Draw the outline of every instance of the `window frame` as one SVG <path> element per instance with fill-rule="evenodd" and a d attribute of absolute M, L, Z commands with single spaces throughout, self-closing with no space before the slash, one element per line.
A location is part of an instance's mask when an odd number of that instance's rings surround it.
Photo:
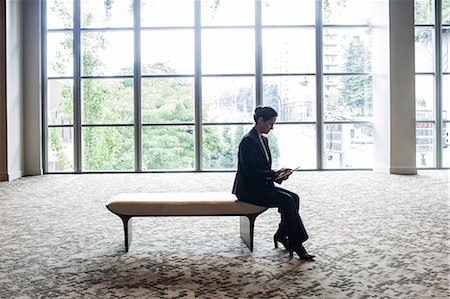
<path fill-rule="evenodd" d="M 121 172 L 161 172 L 157 170 L 143 170 L 142 163 L 142 132 L 141 128 L 151 126 L 194 126 L 195 132 L 194 148 L 195 152 L 195 166 L 193 171 L 216 171 L 203 169 L 202 142 L 203 126 L 238 125 L 251 125 L 251 121 L 235 122 L 208 122 L 202 120 L 202 79 L 210 77 L 245 76 L 253 76 L 255 83 L 255 105 L 263 105 L 263 77 L 278 76 L 315 76 L 316 84 L 316 105 L 314 121 L 280 121 L 276 125 L 314 125 L 316 133 L 316 170 L 329 169 L 334 168 L 326 168 L 325 155 L 323 150 L 325 142 L 325 126 L 331 124 L 353 124 L 372 125 L 372 121 L 345 120 L 339 121 L 335 120 L 331 121 L 325 120 L 323 113 L 324 77 L 328 76 L 363 75 L 372 77 L 372 72 L 352 73 L 325 71 L 323 50 L 326 45 L 323 44 L 323 30 L 328 28 L 341 29 L 348 29 L 355 28 L 359 29 L 370 28 L 371 24 L 324 24 L 322 1 L 315 1 L 315 24 L 285 25 L 263 25 L 262 20 L 262 1 L 255 1 L 255 23 L 251 26 L 247 25 L 237 26 L 228 25 L 224 26 L 201 26 L 201 1 L 194 1 L 194 24 L 187 26 L 181 26 L 141 27 L 140 0 L 133 0 L 134 20 L 133 27 L 101 28 L 81 28 L 81 1 L 73 0 L 73 28 L 46 28 L 46 0 L 42 6 L 42 21 L 43 35 L 42 40 L 43 58 L 45 58 L 47 32 L 73 32 L 73 49 L 74 65 L 73 76 L 59 77 L 47 77 L 46 66 L 46 60 L 42 59 L 43 67 L 42 73 L 43 83 L 43 138 L 43 157 L 44 173 L 61 173 L 57 171 L 48 171 L 48 128 L 65 128 L 69 125 L 48 125 L 47 120 L 46 104 L 47 94 L 47 80 L 56 79 L 68 79 L 73 80 L 74 114 L 72 127 L 74 138 L 74 173 L 107 172 L 117 171 L 84 171 L 82 163 L 82 132 L 84 128 L 97 127 L 134 127 L 134 170 Z M 262 64 L 262 31 L 267 28 L 287 29 L 298 28 L 313 28 L 315 37 L 316 72 L 296 73 L 263 73 Z M 194 30 L 194 74 L 153 75 L 141 74 L 141 35 L 142 31 L 161 30 L 182 30 L 184 29 Z M 254 29 L 255 45 L 255 69 L 253 73 L 244 74 L 234 73 L 202 74 L 202 30 L 218 30 L 227 28 L 234 29 Z M 126 79 L 133 79 L 134 99 L 134 123 L 99 124 L 82 124 L 81 83 L 83 79 Z M 142 80 L 146 78 L 194 78 L 194 118 L 192 122 L 142 123 L 141 112 Z M 90 32 L 132 31 L 134 39 L 133 74 L 127 75 L 85 76 L 81 75 L 81 33 Z M 343 169 L 368 169 L 355 167 Z M 176 172 L 184 170 L 168 170 Z"/>

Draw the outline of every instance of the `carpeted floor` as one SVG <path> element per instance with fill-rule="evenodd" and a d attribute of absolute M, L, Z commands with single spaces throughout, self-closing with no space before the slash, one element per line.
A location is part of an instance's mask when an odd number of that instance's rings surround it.
<path fill-rule="evenodd" d="M 137 218 L 134 222 L 134 239 L 129 252 L 124 253 L 122 222 L 103 205 L 111 195 L 120 192 L 167 192 L 230 191 L 234 173 L 50 175 L 24 178 L 16 181 L 0 183 L 0 298 L 303 298 L 450 298 L 449 175 L 448 170 L 421 171 L 415 176 L 388 175 L 369 171 L 297 172 L 283 186 L 301 195 L 301 215 L 311 238 L 304 246 L 317 257 L 316 262 L 305 262 L 296 258 L 290 259 L 285 251 L 273 248 L 272 236 L 278 226 L 279 214 L 272 208 L 256 219 L 254 253 L 250 252 L 239 238 L 239 217 L 183 217 Z"/>

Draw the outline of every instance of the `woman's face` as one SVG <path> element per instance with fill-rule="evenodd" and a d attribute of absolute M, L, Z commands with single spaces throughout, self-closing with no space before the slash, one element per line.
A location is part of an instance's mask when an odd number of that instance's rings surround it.
<path fill-rule="evenodd" d="M 261 118 L 261 132 L 266 134 L 270 133 L 268 132 L 273 129 L 273 126 L 276 121 L 276 117 L 274 117 L 270 119 L 266 121 L 265 122 L 263 118 Z"/>

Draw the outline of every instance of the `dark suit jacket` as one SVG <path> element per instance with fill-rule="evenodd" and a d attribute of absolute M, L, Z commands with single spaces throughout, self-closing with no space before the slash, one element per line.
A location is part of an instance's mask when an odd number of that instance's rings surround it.
<path fill-rule="evenodd" d="M 271 168 L 272 160 L 267 138 L 263 136 L 262 137 L 263 142 L 269 157 L 269 161 L 267 159 L 255 128 L 254 128 L 244 136 L 240 143 L 238 154 L 238 168 L 235 179 L 232 192 L 241 200 L 245 200 L 250 197 L 256 196 L 262 193 L 269 188 L 274 188 L 274 180 L 276 176 L 275 172 Z"/>

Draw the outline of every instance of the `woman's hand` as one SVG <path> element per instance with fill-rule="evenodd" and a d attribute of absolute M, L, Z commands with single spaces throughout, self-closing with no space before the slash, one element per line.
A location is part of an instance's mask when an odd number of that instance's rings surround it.
<path fill-rule="evenodd" d="M 285 168 L 285 173 L 283 179 L 283 180 L 287 180 L 292 173 L 293 173 L 293 169 L 291 169 L 287 168 L 286 170 Z"/>
<path fill-rule="evenodd" d="M 279 179 L 275 180 L 278 184 L 279 183 L 284 180 L 287 180 L 291 174 L 292 174 L 293 170 L 288 168 L 283 168 L 275 172 L 276 173 L 276 177 L 279 177 Z"/>
<path fill-rule="evenodd" d="M 275 172 L 276 176 L 277 177 L 278 177 L 282 176 L 285 172 L 286 169 L 284 168 L 281 169 Z"/>

